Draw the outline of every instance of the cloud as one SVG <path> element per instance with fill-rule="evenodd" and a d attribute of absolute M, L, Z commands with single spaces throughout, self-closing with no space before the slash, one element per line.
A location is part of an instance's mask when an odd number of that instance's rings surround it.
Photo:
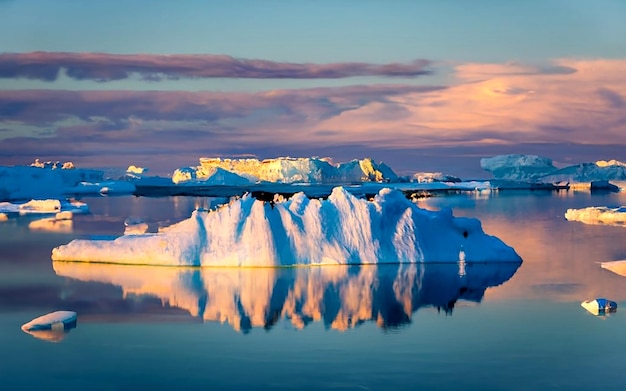
<path fill-rule="evenodd" d="M 293 120 L 310 118 L 317 120 L 376 101 L 384 101 L 391 96 L 432 91 L 443 87 L 429 86 L 387 85 L 355 86 L 290 90 L 276 90 L 254 93 L 219 92 L 155 91 L 79 91 L 57 90 L 0 90 L 0 120 L 39 126 L 50 125 L 60 121 L 75 119 L 92 123 L 110 124 L 122 121 L 134 121 L 136 125 L 143 121 L 200 121 L 206 124 L 236 119 L 244 121 L 268 114 L 277 117 L 278 123 L 286 118 Z"/>
<path fill-rule="evenodd" d="M 454 69 L 455 82 L 448 86 L 367 85 L 254 92 L 120 91 L 80 91 L 34 90 L 0 91 L 0 128 L 19 130 L 0 132 L 0 162 L 19 155 L 26 158 L 43 157 L 41 151 L 60 154 L 47 159 L 62 160 L 62 154 L 96 160 L 121 161 L 121 156 L 146 158 L 150 163 L 124 160 L 124 164 L 182 164 L 195 164 L 199 156 L 254 153 L 266 157 L 282 155 L 349 157 L 363 157 L 377 151 L 395 167 L 406 167 L 407 158 L 423 167 L 430 162 L 444 163 L 455 161 L 454 166 L 462 170 L 470 159 L 502 153 L 539 153 L 562 161 L 579 162 L 577 156 L 585 156 L 588 160 L 611 159 L 626 160 L 626 74 L 626 60 L 563 60 L 546 65 L 529 67 L 516 64 L 462 64 Z M 33 131 L 38 129 L 53 132 L 44 139 Z M 457 156 L 456 160 L 443 158 L 438 155 Z"/>
<path fill-rule="evenodd" d="M 48 81 L 55 81 L 63 71 L 69 77 L 76 80 L 93 80 L 102 82 L 126 79 L 138 74 L 143 80 L 154 81 L 165 79 L 198 78 L 243 78 L 266 79 L 333 79 L 362 76 L 413 77 L 431 74 L 431 62 L 427 60 L 416 60 L 410 63 L 373 64 L 360 62 L 352 62 L 321 64 L 305 63 L 292 63 L 253 59 L 240 59 L 225 55 L 200 54 L 196 55 L 117 54 L 97 53 L 31 52 L 27 53 L 0 53 L 0 78 L 24 78 Z"/>

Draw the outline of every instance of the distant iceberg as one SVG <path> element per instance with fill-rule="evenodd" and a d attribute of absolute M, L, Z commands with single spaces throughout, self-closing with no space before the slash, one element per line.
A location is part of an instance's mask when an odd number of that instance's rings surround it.
<path fill-rule="evenodd" d="M 250 180 L 244 177 L 219 167 L 212 167 L 206 168 L 202 167 L 187 167 L 176 169 L 172 176 L 172 183 L 183 185 L 192 184 L 215 185 L 228 185 L 232 186 L 241 185 L 246 185 L 251 184 Z"/>
<path fill-rule="evenodd" d="M 22 200 L 60 198 L 72 195 L 99 194 L 131 194 L 136 190 L 131 182 L 116 180 L 105 180 L 103 171 L 91 169 L 78 169 L 70 162 L 61 163 L 43 162 L 36 161 L 29 166 L 0 166 L 0 201 L 18 201 Z"/>
<path fill-rule="evenodd" d="M 365 322 L 375 322 L 380 328 L 393 328 L 408 324 L 418 309 L 431 307 L 450 315 L 458 301 L 481 302 L 487 288 L 499 285 L 510 279 L 519 267 L 519 263 L 478 263 L 465 265 L 462 273 L 459 265 L 454 263 L 438 264 L 409 264 L 323 267 L 313 268 L 182 268 L 63 262 L 52 262 L 57 275 L 83 281 L 110 284 L 121 287 L 121 297 L 139 299 L 143 296 L 156 297 L 166 306 L 184 309 L 192 316 L 201 320 L 228 324 L 237 331 L 247 332 L 255 328 L 269 329 L 282 318 L 290 322 L 295 329 L 301 329 L 312 323 L 322 322 L 325 328 L 339 330 L 351 329 Z"/>
<path fill-rule="evenodd" d="M 551 159 L 535 155 L 527 155 L 513 154 L 511 155 L 500 155 L 481 159 L 480 164 L 483 169 L 492 173 L 496 179 L 516 181 L 534 181 L 544 175 L 550 174 L 556 170 Z"/>
<path fill-rule="evenodd" d="M 269 203 L 257 200 L 247 195 L 211 212 L 196 209 L 190 218 L 154 233 L 139 235 L 126 235 L 113 240 L 76 240 L 53 249 L 52 260 L 153 265 L 206 266 L 263 266 L 440 262 L 455 262 L 459 260 L 459 251 L 464 250 L 466 262 L 521 261 L 518 254 L 499 239 L 485 234 L 478 219 L 453 217 L 451 210 L 435 212 L 421 209 L 407 199 L 401 191 L 383 189 L 371 201 L 357 198 L 341 187 L 336 187 L 327 200 L 309 199 L 301 192 L 286 200 Z"/>
<path fill-rule="evenodd" d="M 582 182 L 607 181 L 626 181 L 626 164 L 615 160 L 610 161 L 600 161 L 593 163 L 582 163 L 562 168 L 542 177 L 541 180 L 555 182 L 559 181 Z"/>
<path fill-rule="evenodd" d="M 482 158 L 480 162 L 482 168 L 492 173 L 496 179 L 550 183 L 566 182 L 575 183 L 585 183 L 605 181 L 626 181 L 626 163 L 615 160 L 580 163 L 560 168 L 555 167 L 551 159 L 535 155 L 499 155 L 494 157 Z"/>
<path fill-rule="evenodd" d="M 611 225 L 626 226 L 626 208 L 625 206 L 613 208 L 603 206 L 601 207 L 590 207 L 579 209 L 568 209 L 565 214 L 565 218 L 569 221 L 578 221 L 587 224 L 593 224 L 597 225 L 602 224 Z"/>
<path fill-rule="evenodd" d="M 250 182 L 293 183 L 325 183 L 344 184 L 362 182 L 382 182 L 395 181 L 397 176 L 392 169 L 383 163 L 377 163 L 368 158 L 335 165 L 329 159 L 311 158 L 297 158 L 283 157 L 263 160 L 253 159 L 229 159 L 200 157 L 200 165 L 196 167 L 188 167 L 177 170 L 173 176 L 174 183 L 182 183 L 187 180 L 192 181 L 200 181 L 209 180 L 215 183 L 212 177 L 216 175 L 216 168 L 229 173 L 232 177 L 226 177 L 223 172 L 217 171 L 218 176 L 224 176 L 226 180 L 224 184 L 232 184 L 233 179 L 240 183 L 242 177 Z"/>
<path fill-rule="evenodd" d="M 0 202 L 0 213 L 6 213 L 4 214 L 14 213 L 22 215 L 35 214 L 55 214 L 63 212 L 80 213 L 88 213 L 89 209 L 87 204 L 83 202 L 53 199 L 48 199 L 36 200 L 34 199 L 27 202 L 22 203 Z"/>

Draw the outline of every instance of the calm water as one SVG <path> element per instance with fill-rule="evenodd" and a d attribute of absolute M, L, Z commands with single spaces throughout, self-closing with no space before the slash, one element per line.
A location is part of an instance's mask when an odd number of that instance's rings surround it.
<path fill-rule="evenodd" d="M 186 198 L 87 198 L 92 214 L 76 217 L 71 227 L 56 227 L 56 231 L 29 229 L 30 218 L 0 222 L 0 383 L 3 390 L 40 388 L 106 390 L 139 389 L 297 389 L 380 390 L 391 389 L 456 390 L 625 390 L 626 375 L 622 370 L 626 349 L 626 278 L 602 269 L 595 262 L 626 259 L 625 227 L 592 226 L 563 220 L 566 208 L 626 204 L 626 194 L 514 192 L 495 195 L 464 195 L 440 197 L 419 201 L 426 208 L 453 208 L 455 215 L 481 218 L 485 230 L 513 246 L 524 259 L 523 265 L 398 265 L 386 267 L 328 267 L 285 269 L 185 269 L 54 263 L 50 261 L 51 248 L 75 238 L 122 234 L 125 217 L 143 216 L 152 228 L 186 218 L 196 206 L 209 207 L 218 200 Z M 61 309 L 78 311 L 78 325 L 56 344 L 21 332 L 20 325 L 40 315 Z M 605 318 L 593 316 L 580 307 L 580 301 L 604 296 L 618 302 L 618 312 Z"/>

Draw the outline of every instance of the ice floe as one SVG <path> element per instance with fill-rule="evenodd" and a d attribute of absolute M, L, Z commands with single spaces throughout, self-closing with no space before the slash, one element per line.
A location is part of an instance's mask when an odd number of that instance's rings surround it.
<path fill-rule="evenodd" d="M 587 224 L 593 224 L 598 225 L 602 224 L 611 225 L 626 226 L 626 207 L 617 207 L 613 208 L 605 206 L 601 206 L 599 207 L 590 207 L 579 209 L 566 209 L 565 218 L 569 221 L 578 221 Z"/>
<path fill-rule="evenodd" d="M 36 318 L 22 325 L 21 329 L 25 332 L 37 338 L 55 342 L 60 341 L 69 330 L 76 327 L 77 323 L 77 313 L 73 311 L 56 311 Z"/>
<path fill-rule="evenodd" d="M 89 209 L 86 203 L 78 201 L 74 201 L 54 199 L 46 199 L 44 200 L 32 200 L 22 203 L 0 202 L 0 213 L 9 214 L 29 215 L 30 214 L 56 214 L 61 212 L 82 213 L 88 213 Z M 59 217 L 63 218 L 61 214 Z"/>
<path fill-rule="evenodd" d="M 613 301 L 608 300 L 604 298 L 598 298 L 596 299 L 583 301 L 580 305 L 584 308 L 589 312 L 597 316 L 603 316 L 617 311 L 617 303 Z"/>

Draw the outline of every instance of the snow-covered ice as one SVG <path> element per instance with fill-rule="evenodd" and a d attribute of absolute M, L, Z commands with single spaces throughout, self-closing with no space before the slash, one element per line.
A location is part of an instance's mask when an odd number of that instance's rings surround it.
<path fill-rule="evenodd" d="M 330 159 L 310 158 L 297 158 L 283 157 L 262 160 L 254 159 L 233 159 L 211 158 L 200 158 L 200 165 L 196 167 L 189 167 L 177 170 L 174 176 L 178 179 L 176 184 L 188 179 L 197 181 L 212 177 L 218 168 L 230 173 L 248 179 L 251 183 L 260 181 L 278 183 L 326 183 L 343 184 L 361 182 L 382 182 L 395 181 L 397 176 L 390 167 L 382 163 L 377 163 L 368 158 L 335 165 Z"/>
<path fill-rule="evenodd" d="M 604 298 L 596 298 L 598 299 L 588 300 L 581 302 L 581 306 L 591 313 L 597 316 L 603 316 L 612 313 L 616 312 L 617 308 L 617 303 L 613 301 L 608 300 Z"/>
<path fill-rule="evenodd" d="M 556 182 L 560 181 L 579 182 L 610 181 L 626 181 L 626 164 L 615 160 L 610 161 L 602 161 L 583 163 L 569 166 L 562 168 L 542 177 L 542 181 Z"/>
<path fill-rule="evenodd" d="M 79 194 L 97 194 L 101 193 L 114 194 L 132 194 L 135 189 L 133 184 L 127 181 L 105 180 L 101 170 L 85 169 L 76 168 L 70 161 L 63 164 L 47 162 L 43 163 L 36 160 L 31 166 L 0 166 L 0 200 L 9 201 L 15 201 L 33 199 L 61 198 L 65 196 Z"/>
<path fill-rule="evenodd" d="M 565 218 L 569 221 L 578 221 L 587 224 L 593 224 L 597 225 L 601 224 L 612 225 L 626 226 L 626 206 L 612 208 L 605 206 L 601 206 L 599 207 L 590 207 L 579 209 L 566 209 Z"/>
<path fill-rule="evenodd" d="M 548 174 L 556 170 L 551 159 L 534 155 L 524 155 L 515 154 L 511 155 L 500 155 L 481 159 L 480 164 L 483 169 L 492 173 L 496 179 L 501 179 L 517 181 L 533 181 L 544 175 Z"/>
<path fill-rule="evenodd" d="M 419 183 L 445 182 L 449 182 L 456 183 L 461 182 L 461 179 L 455 176 L 450 175 L 439 172 L 417 172 L 412 175 L 412 180 Z"/>
<path fill-rule="evenodd" d="M 551 183 L 586 183 L 604 181 L 626 181 L 626 164 L 616 160 L 589 162 L 580 163 L 560 168 L 555 167 L 551 159 L 535 155 L 499 155 L 481 159 L 480 163 L 482 168 L 492 173 L 496 179 L 515 181 L 521 181 Z"/>
<path fill-rule="evenodd" d="M 83 213 L 88 213 L 89 209 L 87 204 L 83 202 L 54 199 L 44 199 L 42 200 L 33 200 L 23 203 L 0 202 L 0 213 L 9 214 L 13 213 L 22 215 L 35 214 L 56 214 L 60 212 Z"/>
<path fill-rule="evenodd" d="M 219 185 L 247 185 L 252 183 L 249 179 L 232 172 L 226 170 L 220 167 L 210 167 L 206 168 L 201 166 L 199 167 L 186 167 L 177 169 L 172 176 L 172 183 L 184 185 L 192 184 Z"/>
<path fill-rule="evenodd" d="M 297 329 L 303 328 L 311 322 L 324 322 L 325 327 L 340 330 L 350 329 L 368 321 L 374 321 L 381 327 L 394 327 L 409 323 L 415 312 L 424 307 L 435 307 L 447 313 L 451 313 L 457 301 L 480 302 L 487 288 L 499 285 L 511 278 L 519 267 L 519 263 L 477 263 L 464 265 L 463 274 L 456 263 L 436 264 L 412 264 L 321 267 L 309 268 L 183 268 L 62 262 L 52 262 L 57 275 L 88 282 L 112 284 L 121 288 L 123 297 L 139 298 L 144 295 L 158 298 L 164 305 L 181 308 L 203 321 L 215 321 L 229 324 L 236 330 L 247 331 L 256 327 L 269 328 L 281 318 L 285 318 Z"/>
<path fill-rule="evenodd" d="M 52 260 L 155 265 L 205 266 L 262 266 L 434 262 L 457 262 L 462 248 L 467 262 L 485 262 L 498 261 L 521 262 L 519 255 L 496 237 L 484 234 L 479 220 L 452 216 L 451 210 L 429 211 L 419 208 L 398 191 L 383 188 L 372 201 L 357 198 L 341 187 L 336 187 L 327 200 L 310 199 L 300 192 L 284 202 L 266 203 L 247 195 L 211 212 L 196 209 L 190 218 L 165 228 L 161 232 L 138 235 L 125 235 L 114 240 L 76 240 L 53 249 Z"/>
<path fill-rule="evenodd" d="M 60 341 L 69 330 L 76 327 L 77 321 L 77 313 L 73 311 L 56 311 L 36 318 L 22 325 L 21 329 L 25 332 L 37 338 L 55 342 Z"/>

